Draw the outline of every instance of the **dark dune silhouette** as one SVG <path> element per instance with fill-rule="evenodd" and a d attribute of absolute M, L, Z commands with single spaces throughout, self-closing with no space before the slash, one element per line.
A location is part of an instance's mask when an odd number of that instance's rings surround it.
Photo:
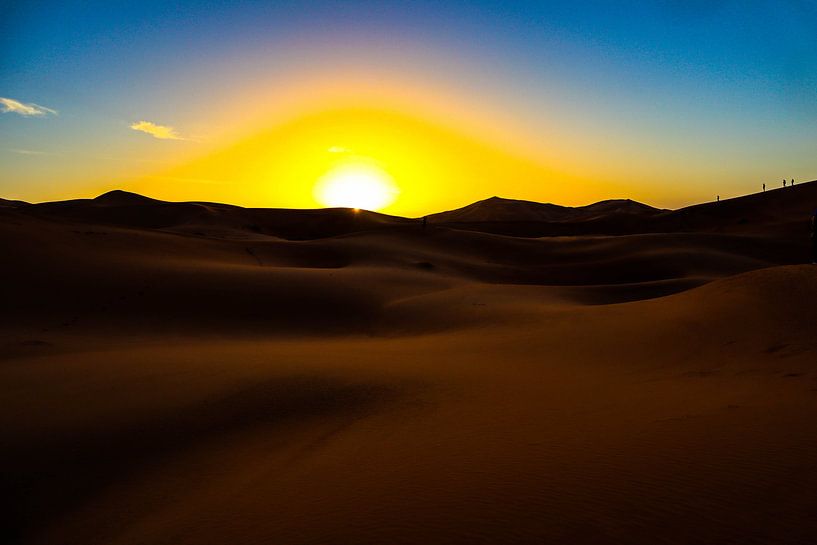
<path fill-rule="evenodd" d="M 341 208 L 308 210 L 246 208 L 225 204 L 201 202 L 166 202 L 115 189 L 94 199 L 83 199 L 36 204 L 26 207 L 22 211 L 33 216 L 45 218 L 58 218 L 76 221 L 199 234 L 204 236 L 239 237 L 266 235 L 295 240 L 329 237 L 350 232 L 374 229 L 387 226 L 413 224 L 417 221 L 366 211 Z"/>
<path fill-rule="evenodd" d="M 30 204 L 26 202 L 18 200 L 9 200 L 0 198 L 0 207 L 18 207 Z"/>
<path fill-rule="evenodd" d="M 582 207 L 569 207 L 537 202 L 492 197 L 455 210 L 430 215 L 429 219 L 436 223 L 501 222 L 557 222 L 587 220 L 600 216 L 616 214 L 651 215 L 662 211 L 647 205 L 627 199 L 606 200 Z"/>
<path fill-rule="evenodd" d="M 608 200 L 581 207 L 571 207 L 494 197 L 454 210 L 426 216 L 430 224 L 457 229 L 526 237 L 698 232 L 795 234 L 801 232 L 817 201 L 817 182 L 808 182 L 792 187 L 673 210 L 658 209 L 627 199 Z M 166 202 L 119 190 L 115 190 L 95 198 L 27 205 L 21 201 L 3 201 L 7 207 L 13 207 L 33 216 L 180 232 L 219 237 L 250 237 L 266 235 L 293 240 L 324 238 L 353 232 L 397 228 L 410 228 L 422 221 L 362 210 L 342 209 L 282 209 L 248 208 L 224 204 L 199 202 Z"/>
<path fill-rule="evenodd" d="M 438 224 L 454 228 L 528 237 L 584 235 L 614 235 L 648 233 L 689 232 L 768 233 L 795 235 L 803 231 L 803 224 L 817 200 L 817 182 L 808 182 L 791 187 L 724 200 L 691 206 L 676 210 L 660 210 L 632 201 L 621 200 L 605 201 L 584 207 L 571 208 L 552 205 L 493 198 L 456 210 L 428 216 Z"/>
<path fill-rule="evenodd" d="M 348 209 L 308 210 L 252 209 L 214 203 L 170 203 L 116 190 L 94 199 L 0 206 L 0 286 L 0 409 L 2 487 L 10 504 L 0 514 L 5 542 L 26 544 L 229 543 L 538 543 L 613 544 L 810 543 L 817 537 L 814 415 L 817 411 L 817 269 L 809 261 L 808 221 L 817 201 L 817 183 L 669 211 L 622 199 L 574 208 L 493 198 L 422 221 Z"/>

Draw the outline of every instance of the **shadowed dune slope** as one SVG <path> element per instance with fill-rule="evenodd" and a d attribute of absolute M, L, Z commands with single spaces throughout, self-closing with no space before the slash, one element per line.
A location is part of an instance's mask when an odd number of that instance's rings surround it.
<path fill-rule="evenodd" d="M 789 545 L 817 542 L 817 434 L 817 267 L 807 264 L 808 237 L 799 230 L 814 184 L 672 212 L 604 210 L 609 219 L 623 213 L 679 228 L 614 236 L 514 237 L 347 210 L 255 210 L 208 203 L 167 203 L 118 191 L 94 199 L 0 208 L 0 431 L 0 487 L 12 502 L 0 514 L 3 542 L 25 545 L 81 543 L 86 545 L 272 543 L 287 545 L 326 543 L 384 544 Z M 762 224 L 738 221 L 762 207 Z"/>
<path fill-rule="evenodd" d="M 814 434 L 817 320 L 817 276 L 810 265 L 755 270 L 672 296 L 620 305 L 584 306 L 550 303 L 527 288 L 497 287 L 467 293 L 474 307 L 443 291 L 395 303 L 422 307 L 409 318 L 419 321 L 454 303 L 488 316 L 479 323 L 426 335 L 270 339 L 267 335 L 172 337 L 134 328 L 98 335 L 95 329 L 39 332 L 43 344 L 27 344 L 1 367 L 2 410 L 4 489 L 18 500 L 3 515 L 8 537 L 19 543 L 166 543 L 212 544 L 230 542 L 323 543 L 542 543 L 617 544 L 804 543 L 817 536 L 813 491 L 817 478 L 812 462 L 817 450 Z"/>
<path fill-rule="evenodd" d="M 307 334 L 334 332 L 388 332 L 395 319 L 410 327 L 392 311 L 396 302 L 441 291 L 473 290 L 475 285 L 527 285 L 542 297 L 586 304 L 613 303 L 665 295 L 693 287 L 716 278 L 774 265 L 803 262 L 807 257 L 808 241 L 738 234 L 699 233 L 651 234 L 611 237 L 566 237 L 527 239 L 440 228 L 422 230 L 419 226 L 361 231 L 340 236 L 294 242 L 268 236 L 250 239 L 199 236 L 67 219 L 61 212 L 53 219 L 11 208 L 0 215 L 0 239 L 5 255 L 14 255 L 14 266 L 0 270 L 0 282 L 15 288 L 4 295 L 3 315 L 14 323 L 56 329 L 69 329 L 80 323 L 99 328 L 149 327 L 156 331 L 194 331 L 200 328 L 225 331 L 257 331 L 274 335 L 297 331 Z M 412 326 L 434 331 L 437 318 L 450 312 L 449 305 Z M 138 204 L 139 214 L 154 212 L 151 204 Z M 83 203 L 83 218 L 90 210 Z"/>

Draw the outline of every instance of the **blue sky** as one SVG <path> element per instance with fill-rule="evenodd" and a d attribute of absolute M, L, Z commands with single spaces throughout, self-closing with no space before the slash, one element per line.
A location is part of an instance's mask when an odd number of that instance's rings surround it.
<path fill-rule="evenodd" d="M 704 197 L 706 180 L 719 178 L 723 194 L 738 194 L 783 177 L 817 179 L 817 1 L 673 1 L 648 2 L 100 2 L 24 2 L 6 7 L 0 23 L 0 96 L 58 111 L 35 116 L 9 111 L 0 115 L 0 196 L 39 200 L 68 196 L 191 158 L 239 136 L 248 121 L 235 115 L 237 97 L 262 96 L 266 88 L 279 88 L 310 74 L 347 67 L 350 79 L 366 76 L 374 81 L 407 78 L 450 92 L 500 115 L 511 130 L 526 134 L 532 149 L 541 148 L 545 160 L 554 135 L 590 161 L 610 161 L 611 177 L 637 179 L 644 195 L 674 205 Z M 163 141 L 129 127 L 143 120 L 174 127 L 183 140 Z M 272 115 L 274 104 L 248 104 L 262 116 Z M 683 191 L 686 179 L 693 190 Z"/>

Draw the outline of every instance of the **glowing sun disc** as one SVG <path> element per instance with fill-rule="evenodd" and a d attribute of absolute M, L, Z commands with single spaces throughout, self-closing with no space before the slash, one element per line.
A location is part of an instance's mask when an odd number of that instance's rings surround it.
<path fill-rule="evenodd" d="M 362 164 L 352 164 L 339 166 L 328 172 L 319 179 L 315 187 L 315 195 L 318 201 L 328 207 L 344 207 L 371 210 L 379 210 L 392 203 L 397 196 L 398 190 L 392 178 L 386 172 L 374 165 Z"/>

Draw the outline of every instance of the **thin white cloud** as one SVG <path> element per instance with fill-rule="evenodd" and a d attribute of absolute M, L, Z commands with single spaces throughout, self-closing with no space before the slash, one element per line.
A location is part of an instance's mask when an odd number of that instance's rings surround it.
<path fill-rule="evenodd" d="M 146 133 L 158 139 L 185 140 L 177 134 L 175 128 L 170 126 L 160 125 L 147 121 L 142 120 L 131 124 L 130 128 L 134 130 Z"/>
<path fill-rule="evenodd" d="M 56 110 L 32 103 L 24 103 L 14 99 L 4 97 L 0 97 L 0 107 L 3 113 L 15 113 L 26 117 L 33 116 L 45 116 L 49 114 L 54 115 L 59 115 Z"/>

